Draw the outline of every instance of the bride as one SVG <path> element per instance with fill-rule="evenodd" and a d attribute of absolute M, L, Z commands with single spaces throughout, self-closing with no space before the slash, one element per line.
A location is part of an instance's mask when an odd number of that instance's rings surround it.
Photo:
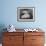
<path fill-rule="evenodd" d="M 30 13 L 28 12 L 30 11 L 24 10 L 23 10 L 21 15 L 21 19 L 32 19 L 32 14 Z"/>

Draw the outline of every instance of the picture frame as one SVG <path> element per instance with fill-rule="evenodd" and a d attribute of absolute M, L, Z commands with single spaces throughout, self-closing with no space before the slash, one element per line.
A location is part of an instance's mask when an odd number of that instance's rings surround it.
<path fill-rule="evenodd" d="M 35 20 L 35 7 L 18 7 L 17 10 L 17 21 L 24 22 L 34 22 Z"/>

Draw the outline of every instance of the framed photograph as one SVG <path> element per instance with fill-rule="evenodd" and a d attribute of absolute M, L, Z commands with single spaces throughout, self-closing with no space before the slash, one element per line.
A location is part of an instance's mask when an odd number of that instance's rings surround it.
<path fill-rule="evenodd" d="M 18 7 L 17 10 L 17 21 L 26 22 L 34 22 L 35 20 L 35 8 L 33 7 Z"/>

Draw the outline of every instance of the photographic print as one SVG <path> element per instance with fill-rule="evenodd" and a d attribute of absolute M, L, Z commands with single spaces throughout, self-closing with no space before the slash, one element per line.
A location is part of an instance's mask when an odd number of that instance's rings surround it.
<path fill-rule="evenodd" d="M 35 8 L 33 7 L 18 7 L 17 10 L 17 21 L 21 21 L 24 22 L 22 21 L 27 22 L 29 21 L 30 22 L 35 21 Z"/>

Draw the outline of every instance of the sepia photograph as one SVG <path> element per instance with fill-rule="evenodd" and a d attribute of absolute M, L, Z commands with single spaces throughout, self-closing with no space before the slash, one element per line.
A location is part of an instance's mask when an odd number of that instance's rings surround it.
<path fill-rule="evenodd" d="M 24 22 L 28 21 L 27 22 L 29 21 L 30 22 L 35 20 L 35 12 L 34 14 L 35 10 L 34 12 L 34 7 L 18 7 L 17 12 L 17 20 L 20 21 L 26 21 Z"/>

